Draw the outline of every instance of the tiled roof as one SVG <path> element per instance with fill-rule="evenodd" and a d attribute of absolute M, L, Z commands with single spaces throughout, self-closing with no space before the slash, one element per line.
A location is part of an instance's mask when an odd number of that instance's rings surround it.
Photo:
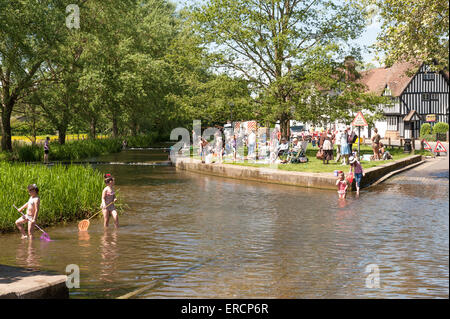
<path fill-rule="evenodd" d="M 421 118 L 419 114 L 418 114 L 416 110 L 411 110 L 408 114 L 408 115 L 404 117 L 403 121 L 406 122 L 408 122 L 412 120 L 413 118 L 415 114 L 420 121 Z"/>
<path fill-rule="evenodd" d="M 387 85 L 390 89 L 392 93 L 392 96 L 397 97 L 403 92 L 421 65 L 421 63 L 404 62 L 400 63 L 396 63 L 389 68 L 383 67 L 361 72 L 361 77 L 359 81 L 367 86 L 367 91 L 381 95 Z"/>

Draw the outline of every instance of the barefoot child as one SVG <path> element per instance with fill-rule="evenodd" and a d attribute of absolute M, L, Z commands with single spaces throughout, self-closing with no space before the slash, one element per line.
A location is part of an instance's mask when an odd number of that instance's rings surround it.
<path fill-rule="evenodd" d="M 26 207 L 27 211 L 25 215 L 26 217 L 25 219 L 23 216 L 16 220 L 15 224 L 18 228 L 22 234 L 22 239 L 28 238 L 22 225 L 28 221 L 28 236 L 31 240 L 33 236 L 33 229 L 35 225 L 39 210 L 40 204 L 40 199 L 38 195 L 39 190 L 36 184 L 32 184 L 27 187 L 30 197 L 27 203 L 22 206 L 19 210 L 21 213 Z"/>
<path fill-rule="evenodd" d="M 102 200 L 101 207 L 103 211 L 104 219 L 104 227 L 108 227 L 109 219 L 111 214 L 114 220 L 115 228 L 118 228 L 119 225 L 118 220 L 118 215 L 114 205 L 115 200 L 116 202 L 115 193 L 113 187 L 115 183 L 114 177 L 110 174 L 104 174 L 105 182 L 106 186 L 107 185 L 104 189 L 102 193 Z"/>
<path fill-rule="evenodd" d="M 357 158 L 352 156 L 352 157 L 349 158 L 350 168 L 349 174 L 350 173 L 352 173 L 354 168 L 354 174 L 356 182 L 357 193 L 355 194 L 359 195 L 361 181 L 363 174 L 363 170 L 361 165 Z"/>
<path fill-rule="evenodd" d="M 338 180 L 336 182 L 337 187 L 338 185 L 338 189 L 339 199 L 344 199 L 346 195 L 347 187 L 348 189 L 348 184 L 344 174 L 342 171 L 340 171 L 338 176 Z"/>

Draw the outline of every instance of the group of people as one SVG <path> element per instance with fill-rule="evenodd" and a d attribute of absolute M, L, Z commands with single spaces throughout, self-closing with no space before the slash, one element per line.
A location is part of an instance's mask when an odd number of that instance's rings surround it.
<path fill-rule="evenodd" d="M 319 150 L 317 154 L 317 158 L 322 159 L 324 164 L 329 164 L 329 160 L 330 161 L 334 159 L 334 146 L 336 146 L 336 163 L 342 158 L 342 165 L 348 165 L 350 156 L 354 156 L 357 154 L 353 154 L 352 148 L 358 137 L 354 131 L 348 125 L 345 129 L 341 129 L 333 131 L 330 129 L 325 130 L 327 131 L 322 132 L 318 138 L 318 144 Z"/>
<path fill-rule="evenodd" d="M 21 213 L 26 209 L 26 213 L 16 220 L 15 224 L 21 233 L 23 239 L 33 239 L 33 232 L 38 216 L 41 204 L 39 193 L 39 187 L 35 184 L 31 184 L 26 188 L 30 197 L 28 201 L 17 210 Z M 109 222 L 111 215 L 113 219 L 115 227 L 118 228 L 119 226 L 118 214 L 114 204 L 117 200 L 114 189 L 115 181 L 114 177 L 110 174 L 104 174 L 104 181 L 106 185 L 102 192 L 101 201 L 101 206 L 104 218 L 104 228 L 108 227 Z M 24 224 L 28 224 L 27 234 L 24 228 Z"/>

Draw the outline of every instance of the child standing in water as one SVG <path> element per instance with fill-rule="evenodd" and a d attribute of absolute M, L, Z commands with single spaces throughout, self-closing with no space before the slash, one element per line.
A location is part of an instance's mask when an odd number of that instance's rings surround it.
<path fill-rule="evenodd" d="M 344 172 L 340 171 L 338 176 L 338 180 L 336 182 L 337 187 L 338 185 L 338 189 L 339 199 L 345 199 L 346 195 L 347 187 L 348 189 L 348 184 L 345 178 Z"/>
<path fill-rule="evenodd" d="M 361 181 L 363 174 L 363 170 L 361 164 L 357 159 L 357 157 L 353 157 L 353 156 L 349 158 L 350 168 L 350 172 L 348 173 L 352 173 L 354 169 L 354 174 L 356 182 L 357 193 L 355 194 L 359 195 Z"/>
<path fill-rule="evenodd" d="M 104 189 L 102 193 L 102 202 L 101 207 L 103 211 L 104 221 L 104 227 L 108 227 L 110 215 L 112 215 L 114 222 L 115 228 L 119 228 L 118 216 L 117 212 L 115 208 L 114 203 L 116 200 L 115 196 L 115 192 L 113 188 L 115 181 L 111 174 L 104 174 L 105 182 L 106 186 L 107 185 Z"/>
<path fill-rule="evenodd" d="M 21 213 L 26 207 L 27 211 L 25 215 L 26 217 L 25 219 L 23 216 L 16 220 L 15 224 L 18 228 L 22 234 L 22 239 L 28 238 L 22 225 L 28 221 L 28 236 L 31 240 L 33 236 L 33 229 L 35 225 L 39 210 L 40 206 L 40 199 L 38 195 L 39 191 L 36 184 L 32 184 L 27 187 L 30 197 L 27 203 L 22 206 L 19 210 Z"/>

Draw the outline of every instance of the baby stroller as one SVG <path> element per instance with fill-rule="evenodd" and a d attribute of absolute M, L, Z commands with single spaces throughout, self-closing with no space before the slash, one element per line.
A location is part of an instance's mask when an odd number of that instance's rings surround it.
<path fill-rule="evenodd" d="M 304 163 L 308 162 L 308 158 L 306 156 L 306 151 L 302 148 L 297 154 L 290 159 L 290 163 Z"/>

